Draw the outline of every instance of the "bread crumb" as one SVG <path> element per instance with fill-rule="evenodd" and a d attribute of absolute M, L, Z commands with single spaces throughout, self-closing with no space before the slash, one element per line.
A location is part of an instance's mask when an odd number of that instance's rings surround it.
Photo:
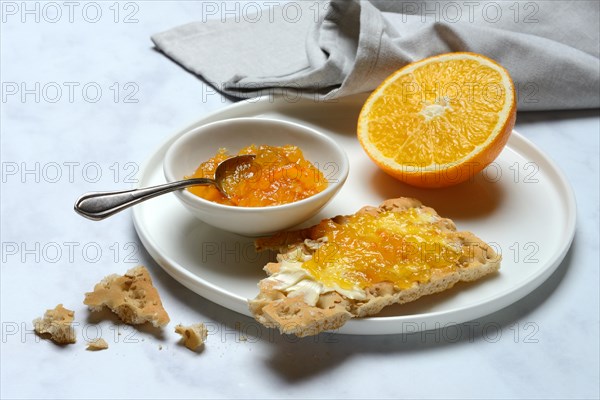
<path fill-rule="evenodd" d="M 164 327 L 170 320 L 168 315 L 164 309 L 159 295 L 146 268 L 141 266 L 128 270 L 125 275 L 121 276 L 114 274 L 106 277 L 94 287 L 94 291 L 85 294 L 84 304 L 88 305 L 91 311 L 101 311 L 105 305 L 120 317 L 122 321 L 128 324 L 135 325 L 150 322 L 156 327 Z"/>
<path fill-rule="evenodd" d="M 42 318 L 36 318 L 33 322 L 35 332 L 41 335 L 50 335 L 50 339 L 57 344 L 71 344 L 76 342 L 75 332 L 72 323 L 74 319 L 74 311 L 64 308 L 62 304 L 58 304 L 54 309 L 48 309 Z"/>
<path fill-rule="evenodd" d="M 183 339 L 185 346 L 191 350 L 195 350 L 203 345 L 207 337 L 207 330 L 204 324 L 198 323 L 187 327 L 179 324 L 175 327 L 175 332 L 181 335 Z"/>
<path fill-rule="evenodd" d="M 104 339 L 100 338 L 93 341 L 89 342 L 88 341 L 87 350 L 93 351 L 96 351 L 108 349 L 108 344 Z"/>

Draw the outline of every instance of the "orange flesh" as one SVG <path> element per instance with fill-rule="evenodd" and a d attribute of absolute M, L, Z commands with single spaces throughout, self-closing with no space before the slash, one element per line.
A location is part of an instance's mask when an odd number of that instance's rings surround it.
<path fill-rule="evenodd" d="M 279 147 L 264 145 L 259 146 L 251 145 L 239 151 L 238 155 L 252 154 L 257 155 L 252 163 L 240 165 L 233 173 L 226 177 L 223 183 L 224 190 L 230 195 L 229 200 L 224 196 L 213 186 L 197 186 L 188 188 L 189 191 L 202 198 L 222 204 L 246 207 L 258 207 L 278 205 L 290 203 L 307 198 L 324 190 L 328 184 L 321 171 L 304 158 L 302 151 L 296 146 L 288 145 Z M 213 178 L 218 164 L 231 156 L 226 149 L 220 149 L 215 156 L 200 165 L 193 175 L 187 178 Z"/>
<path fill-rule="evenodd" d="M 382 152 L 384 156 L 392 158 L 398 163 L 425 167 L 434 164 L 440 165 L 454 162 L 472 152 L 476 147 L 484 144 L 498 122 L 499 114 L 505 104 L 504 88 L 499 84 L 502 80 L 500 73 L 476 61 L 464 60 L 457 60 L 424 65 L 411 73 L 400 77 L 387 89 L 396 96 L 382 96 L 373 103 L 373 119 L 369 138 Z M 393 118 L 393 127 L 399 128 L 390 136 L 390 122 Z M 438 134 L 438 132 L 447 132 L 452 134 Z"/>
<path fill-rule="evenodd" d="M 394 159 L 397 163 L 425 167 L 435 164 L 440 165 L 454 162 L 464 157 L 486 142 L 496 126 L 505 101 L 500 73 L 476 61 L 468 60 L 452 60 L 442 63 L 432 63 L 422 66 L 411 73 L 400 77 L 387 89 L 396 96 L 382 96 L 373 103 L 373 118 L 378 118 L 371 122 L 369 138 L 382 152 L 384 156 Z M 397 128 L 391 136 L 389 127 Z"/>
<path fill-rule="evenodd" d="M 331 220 L 325 220 L 313 228 L 310 237 L 321 238 L 326 237 L 327 241 L 314 253 L 313 258 L 301 264 L 317 280 L 328 286 L 338 286 L 343 289 L 359 288 L 363 289 L 376 283 L 387 281 L 402 289 L 409 288 L 416 282 L 427 283 L 434 271 L 451 272 L 459 268 L 459 259 L 463 252 L 462 246 L 454 237 L 454 232 L 446 232 L 430 220 L 429 215 L 412 208 L 401 212 L 385 212 L 378 215 L 364 214 L 350 216 L 345 224 L 338 224 Z"/>
<path fill-rule="evenodd" d="M 469 180 L 496 159 L 506 144 L 514 126 L 516 114 L 516 92 L 508 71 L 494 61 L 476 53 L 453 52 L 430 57 L 405 66 L 388 77 L 369 97 L 360 112 L 357 133 L 361 145 L 372 160 L 384 171 L 403 182 L 420 187 L 444 187 L 458 184 Z"/>

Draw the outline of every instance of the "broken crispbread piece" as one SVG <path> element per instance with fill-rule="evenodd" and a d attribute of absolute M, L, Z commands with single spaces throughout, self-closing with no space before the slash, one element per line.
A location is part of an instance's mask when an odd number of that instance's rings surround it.
<path fill-rule="evenodd" d="M 135 325 L 150 322 L 156 327 L 163 327 L 170 321 L 169 317 L 163 306 L 159 295 L 146 268 L 141 265 L 130 270 L 123 276 L 115 274 L 106 277 L 94 287 L 94 291 L 85 294 L 84 304 L 88 305 L 91 311 L 100 311 L 105 305 L 120 317 L 122 321 L 128 324 Z"/>
<path fill-rule="evenodd" d="M 197 324 L 186 326 L 179 324 L 175 327 L 175 332 L 181 335 L 183 340 L 186 347 L 191 350 L 195 350 L 203 345 L 206 340 L 208 333 L 207 329 L 205 325 L 201 323 L 197 323 Z"/>
<path fill-rule="evenodd" d="M 52 341 L 58 344 L 72 344 L 76 342 L 76 337 L 72 323 L 74 319 L 74 311 L 64 308 L 62 304 L 58 304 L 54 309 L 48 309 L 42 318 L 38 318 L 33 321 L 34 329 L 40 336 L 48 335 Z"/>
<path fill-rule="evenodd" d="M 385 306 L 410 302 L 423 296 L 447 290 L 460 281 L 474 281 L 499 269 L 501 257 L 488 245 L 470 232 L 458 232 L 450 219 L 442 218 L 431 208 L 423 206 L 417 199 L 399 198 L 385 201 L 378 207 L 364 207 L 355 214 L 327 219 L 310 228 L 277 234 L 271 237 L 258 239 L 255 243 L 258 250 L 274 249 L 279 252 L 276 263 L 269 263 L 264 268 L 269 277 L 259 283 L 259 293 L 255 299 L 249 301 L 249 307 L 256 320 L 268 327 L 277 328 L 283 333 L 305 336 L 340 327 L 350 319 L 378 314 Z"/>
<path fill-rule="evenodd" d="M 105 339 L 99 338 L 87 343 L 87 348 L 85 349 L 92 351 L 98 351 L 108 349 L 108 343 L 104 340 Z"/>

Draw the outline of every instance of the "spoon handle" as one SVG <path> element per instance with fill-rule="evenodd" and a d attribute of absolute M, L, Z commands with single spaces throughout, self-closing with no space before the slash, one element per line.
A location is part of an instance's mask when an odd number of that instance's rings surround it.
<path fill-rule="evenodd" d="M 74 208 L 76 212 L 86 218 L 93 220 L 101 220 L 121 211 L 131 206 L 154 197 L 170 192 L 192 186 L 200 185 L 215 184 L 214 180 L 206 178 L 195 178 L 144 188 L 120 191 L 100 192 L 93 192 L 82 195 L 75 203 Z"/>

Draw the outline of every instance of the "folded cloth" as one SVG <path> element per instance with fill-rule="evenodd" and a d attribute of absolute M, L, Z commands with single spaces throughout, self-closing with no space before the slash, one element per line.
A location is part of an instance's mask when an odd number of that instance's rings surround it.
<path fill-rule="evenodd" d="M 517 89 L 519 110 L 550 110 L 600 107 L 600 1 L 590 1 L 406 1 L 402 0 L 368 1 L 352 0 L 308 1 L 285 2 L 266 2 L 261 9 L 254 3 L 204 2 L 199 20 L 152 36 L 153 41 L 158 49 L 190 71 L 200 76 L 224 94 L 238 98 L 247 98 L 274 92 L 310 94 L 324 100 L 372 90 L 390 74 L 408 63 L 437 54 L 458 51 L 476 52 L 494 59 L 509 70 Z"/>

